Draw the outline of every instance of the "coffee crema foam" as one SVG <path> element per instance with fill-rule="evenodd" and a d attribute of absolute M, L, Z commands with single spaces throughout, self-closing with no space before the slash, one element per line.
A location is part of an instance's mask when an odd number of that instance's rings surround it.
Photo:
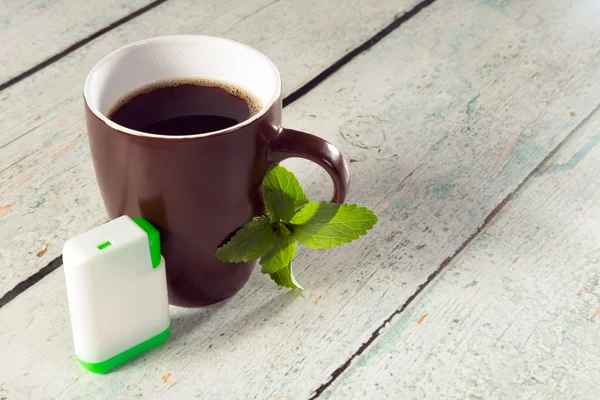
<path fill-rule="evenodd" d="M 254 116 L 262 109 L 263 105 L 261 101 L 256 96 L 245 89 L 233 83 L 209 78 L 173 78 L 175 79 L 166 80 L 145 85 L 123 96 L 110 107 L 108 114 L 109 118 L 132 99 L 142 94 L 145 94 L 161 88 L 176 87 L 182 85 L 193 85 L 205 87 L 210 87 L 223 89 L 230 94 L 245 101 L 249 109 L 250 117 Z"/>

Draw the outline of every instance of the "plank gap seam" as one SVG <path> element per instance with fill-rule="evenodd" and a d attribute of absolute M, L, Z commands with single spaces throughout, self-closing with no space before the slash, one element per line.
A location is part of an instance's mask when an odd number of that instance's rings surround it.
<path fill-rule="evenodd" d="M 531 178 L 539 174 L 543 169 L 555 155 L 594 114 L 600 110 L 600 104 L 598 104 L 573 130 L 566 135 L 564 139 L 557 144 L 535 168 L 519 183 L 515 189 L 506 195 L 503 199 L 486 217 L 483 222 L 457 249 L 453 254 L 446 258 L 432 274 L 417 289 L 408 299 L 381 324 L 375 329 L 367 341 L 361 344 L 358 350 L 351 355 L 342 365 L 334 370 L 329 379 L 315 390 L 309 400 L 317 399 L 326 390 L 345 372 L 355 359 L 361 355 L 381 334 L 383 330 L 394 318 L 402 313 L 447 266 L 463 252 L 474 239 L 490 225 L 493 220 L 510 201 L 524 188 Z"/>
<path fill-rule="evenodd" d="M 51 57 L 39 63 L 19 74 L 0 84 L 0 91 L 1 91 L 21 81 L 47 67 L 65 57 L 71 53 L 87 44 L 112 30 L 130 21 L 161 4 L 165 3 L 168 0 L 155 0 L 155 1 L 129 14 L 118 20 L 95 32 L 85 38 L 78 41 Z"/>
<path fill-rule="evenodd" d="M 384 38 L 390 34 L 425 8 L 435 2 L 435 0 L 424 0 L 408 11 L 401 16 L 397 17 L 388 25 L 373 36 L 351 51 L 334 63 L 298 89 L 288 95 L 283 101 L 283 107 L 288 106 L 313 89 L 357 56 L 362 53 L 368 50 Z"/>
<path fill-rule="evenodd" d="M 57 269 L 62 265 L 62 255 L 60 255 L 38 271 L 24 280 L 19 283 L 12 289 L 4 294 L 0 299 L 0 308 L 1 308 L 13 300 L 19 295 L 40 281 L 46 276 L 53 272 Z"/>

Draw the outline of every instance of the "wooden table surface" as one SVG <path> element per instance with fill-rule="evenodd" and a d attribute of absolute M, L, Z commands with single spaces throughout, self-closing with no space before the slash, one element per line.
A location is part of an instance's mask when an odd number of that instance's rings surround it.
<path fill-rule="evenodd" d="M 278 399 L 334 398 L 339 399 L 600 399 L 600 177 L 600 0 L 168 0 L 22 0 L 0 0 L 0 361 L 0 399 Z M 60 255 L 65 239 L 107 221 L 87 145 L 81 92 L 85 75 L 101 57 L 122 45 L 148 37 L 175 33 L 210 34 L 241 41 L 265 53 L 280 69 L 284 84 L 284 125 L 314 133 L 337 145 L 351 162 L 352 185 L 348 200 L 376 210 L 381 221 L 369 235 L 342 248 L 318 252 L 303 248 L 296 257 L 295 273 L 307 290 L 294 292 L 277 288 L 268 277 L 255 272 L 245 289 L 223 305 L 201 309 L 172 308 L 172 336 L 167 343 L 105 376 L 88 373 L 75 362 Z M 328 198 L 332 189 L 323 171 L 306 161 L 285 162 L 297 174 L 311 197 Z"/>

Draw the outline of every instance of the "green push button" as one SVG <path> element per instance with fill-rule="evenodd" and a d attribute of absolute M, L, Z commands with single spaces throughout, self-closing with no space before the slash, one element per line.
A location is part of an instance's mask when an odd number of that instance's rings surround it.
<path fill-rule="evenodd" d="M 132 219 L 135 223 L 147 233 L 149 244 L 153 268 L 157 268 L 160 264 L 161 259 L 160 242 L 160 235 L 158 230 L 148 221 L 142 218 L 137 217 Z"/>

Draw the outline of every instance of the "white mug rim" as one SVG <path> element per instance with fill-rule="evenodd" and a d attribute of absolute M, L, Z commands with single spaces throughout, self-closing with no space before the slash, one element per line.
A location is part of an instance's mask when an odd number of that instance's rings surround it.
<path fill-rule="evenodd" d="M 143 137 L 167 139 L 172 140 L 190 139 L 220 135 L 232 132 L 251 124 L 265 115 L 278 100 L 281 95 L 281 80 L 279 72 L 271 60 L 261 52 L 245 44 L 233 40 L 220 37 L 205 35 L 165 35 L 142 40 L 128 44 L 117 49 L 105 56 L 94 65 L 87 76 L 84 85 L 84 100 L 88 108 L 94 115 L 111 128 L 131 135 Z M 122 53 L 134 47 L 153 42 L 176 40 L 199 40 L 198 39 L 219 41 L 241 47 L 254 53 L 263 59 L 271 68 L 276 80 L 275 86 L 275 90 L 267 104 L 263 104 L 261 110 L 249 118 L 235 125 L 225 129 L 193 135 L 165 135 L 149 133 L 132 129 L 116 123 L 111 120 L 94 105 L 88 100 L 91 93 L 91 83 L 94 73 L 106 63 L 110 62 Z"/>

